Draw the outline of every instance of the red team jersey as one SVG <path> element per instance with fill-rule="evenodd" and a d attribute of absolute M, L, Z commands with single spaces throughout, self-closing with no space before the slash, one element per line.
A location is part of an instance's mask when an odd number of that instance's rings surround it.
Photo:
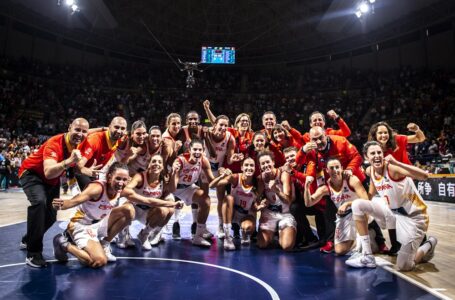
<path fill-rule="evenodd" d="M 29 170 L 39 175 L 42 180 L 47 184 L 52 185 L 59 185 L 60 181 L 59 176 L 55 178 L 51 179 L 46 179 L 44 172 L 44 161 L 47 159 L 51 159 L 60 162 L 64 160 L 64 146 L 70 154 L 72 150 L 70 143 L 65 143 L 64 138 L 64 134 L 60 134 L 50 138 L 43 144 L 41 146 L 37 152 L 31 154 L 28 158 L 24 160 L 20 168 L 19 173 L 20 178 L 25 170 Z"/>
<path fill-rule="evenodd" d="M 408 141 L 407 136 L 403 135 L 396 135 L 395 138 L 396 143 L 397 147 L 395 150 L 389 149 L 385 150 L 384 156 L 386 156 L 390 154 L 397 160 L 403 163 L 410 165 L 412 165 L 411 161 L 409 159 L 407 149 Z"/>
<path fill-rule="evenodd" d="M 80 148 L 82 156 L 86 158 L 87 160 L 86 166 L 91 166 L 96 158 L 97 165 L 101 164 L 103 166 L 107 164 L 115 152 L 118 145 L 118 141 L 114 144 L 111 143 L 109 137 L 109 131 L 103 131 L 90 134 L 81 144 L 79 148 Z"/>

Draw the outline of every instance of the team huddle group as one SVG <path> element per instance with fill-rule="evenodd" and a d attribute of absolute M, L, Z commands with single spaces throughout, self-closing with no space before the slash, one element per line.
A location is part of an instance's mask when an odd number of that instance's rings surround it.
<path fill-rule="evenodd" d="M 308 244 L 316 239 L 305 215 L 315 214 L 319 238 L 329 236 L 321 250 L 351 257 L 345 263 L 353 267 L 377 267 L 371 246 L 374 239 L 380 252 L 387 251 L 380 228 L 389 229 L 393 252 L 398 252 L 397 267 L 404 271 L 412 270 L 417 263 L 429 261 L 433 257 L 437 239 L 426 236 L 429 220 L 425 204 L 411 179 L 425 180 L 429 174 L 411 165 L 406 150 L 407 144 L 425 141 L 425 135 L 416 124 L 410 123 L 407 128 L 413 135 L 398 135 L 385 121 L 372 125 L 362 156 L 348 140 L 351 129 L 333 109 L 326 114 L 338 124 L 339 129 L 327 128 L 324 113 L 314 112 L 309 116 L 311 130 L 303 135 L 284 120 L 278 124 L 274 112 L 265 112 L 262 117 L 263 129 L 253 132 L 249 115 L 244 113 L 237 116 L 232 126 L 227 115 L 214 116 L 207 99 L 202 105 L 212 126 L 200 126 L 201 115 L 194 111 L 187 112 L 185 120 L 186 125 L 182 126 L 182 117 L 176 113 L 168 114 L 164 133 L 158 125 L 147 128 L 143 121 L 136 121 L 129 128 L 124 117 L 115 117 L 107 128 L 90 128 L 87 119 L 77 118 L 71 123 L 67 132 L 52 137 L 24 161 L 19 172 L 20 180 L 28 200 L 27 231 L 20 246 L 27 251 L 26 263 L 33 267 L 46 267 L 46 262 L 42 255 L 44 234 L 56 221 L 56 211 L 77 207 L 65 231 L 52 239 L 56 260 L 67 261 L 69 252 L 85 265 L 96 268 L 116 259 L 109 244 L 114 240 L 119 248 L 135 246 L 128 229 L 132 221 L 137 220 L 144 225 L 137 237 L 143 250 L 149 250 L 161 242 L 163 227 L 172 221 L 174 239 L 180 239 L 179 214 L 184 205 L 191 205 L 193 223 L 191 227 L 192 244 L 210 248 L 214 235 L 205 227 L 211 205 L 209 189 L 216 188 L 219 225 L 216 237 L 222 239 L 224 250 L 236 250 L 234 238 L 240 238 L 240 245 L 247 245 L 254 241 L 259 248 L 268 248 L 277 242 L 284 251 L 292 251 L 297 245 Z M 59 199 L 62 178 L 66 178 L 73 197 L 68 200 Z M 335 224 L 332 236 L 326 232 L 327 220 Z"/>

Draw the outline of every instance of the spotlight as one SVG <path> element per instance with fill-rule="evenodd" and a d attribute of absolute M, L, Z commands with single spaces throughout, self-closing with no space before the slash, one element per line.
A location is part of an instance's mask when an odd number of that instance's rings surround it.
<path fill-rule="evenodd" d="M 369 4 L 366 2 L 362 2 L 359 6 L 358 8 L 361 13 L 368 13 L 370 9 L 370 8 Z"/>
<path fill-rule="evenodd" d="M 355 14 L 358 18 L 361 18 L 362 16 L 362 12 L 359 10 L 357 10 Z"/>
<path fill-rule="evenodd" d="M 65 3 L 66 5 L 72 7 L 74 4 L 74 0 L 66 0 Z"/>
<path fill-rule="evenodd" d="M 376 1 L 377 0 L 369 0 L 370 4 L 374 4 Z"/>
<path fill-rule="evenodd" d="M 75 4 L 74 3 L 71 7 L 72 13 L 74 13 L 79 11 L 79 7 Z"/>

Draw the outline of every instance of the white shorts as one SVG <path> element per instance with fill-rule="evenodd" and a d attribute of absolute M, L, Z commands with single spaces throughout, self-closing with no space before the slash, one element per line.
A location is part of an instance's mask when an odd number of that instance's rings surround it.
<path fill-rule="evenodd" d="M 355 220 L 354 222 L 352 213 L 350 213 L 346 215 L 342 217 L 341 217 L 337 215 L 336 220 L 336 225 L 334 239 L 335 245 L 346 241 L 353 241 L 356 239 L 356 235 Z"/>
<path fill-rule="evenodd" d="M 182 201 L 187 205 L 191 205 L 193 202 L 193 196 L 195 192 L 199 189 L 201 188 L 197 186 L 197 185 L 193 183 L 193 184 L 187 187 L 183 188 L 179 188 L 173 193 L 175 197 L 179 198 Z"/>
<path fill-rule="evenodd" d="M 108 229 L 108 222 L 110 214 L 109 214 L 103 218 L 103 219 L 96 223 L 87 225 L 76 222 L 70 222 L 68 225 L 68 232 L 76 245 L 79 249 L 83 249 L 87 246 L 89 239 L 96 242 L 100 242 L 103 238 L 107 237 Z"/>
<path fill-rule="evenodd" d="M 287 227 L 292 227 L 295 229 L 297 228 L 297 224 L 294 217 L 289 213 L 282 213 L 270 211 L 269 209 L 265 209 L 261 211 L 261 216 L 259 222 L 259 229 L 275 232 L 279 230 L 280 231 Z"/>

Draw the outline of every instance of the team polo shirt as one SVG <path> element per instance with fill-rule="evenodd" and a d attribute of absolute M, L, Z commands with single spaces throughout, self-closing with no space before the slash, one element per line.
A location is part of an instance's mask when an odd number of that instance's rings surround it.
<path fill-rule="evenodd" d="M 91 167 L 96 158 L 96 164 L 105 166 L 109 161 L 115 152 L 118 145 L 118 141 L 113 144 L 110 141 L 109 135 L 109 131 L 104 131 L 100 132 L 96 132 L 89 135 L 81 144 L 79 148 L 83 157 L 87 159 L 86 167 Z"/>
<path fill-rule="evenodd" d="M 51 185 L 59 185 L 60 181 L 59 177 L 63 174 L 64 170 L 58 177 L 51 179 L 46 179 L 44 172 L 44 160 L 51 159 L 60 162 L 65 159 L 64 154 L 66 148 L 68 157 L 73 149 L 71 145 L 68 140 L 64 141 L 64 134 L 60 134 L 50 138 L 43 144 L 41 146 L 37 152 L 31 154 L 28 158 L 24 160 L 19 170 L 19 177 L 21 177 L 25 170 L 29 170 L 36 174 L 42 179 L 44 183 Z"/>

